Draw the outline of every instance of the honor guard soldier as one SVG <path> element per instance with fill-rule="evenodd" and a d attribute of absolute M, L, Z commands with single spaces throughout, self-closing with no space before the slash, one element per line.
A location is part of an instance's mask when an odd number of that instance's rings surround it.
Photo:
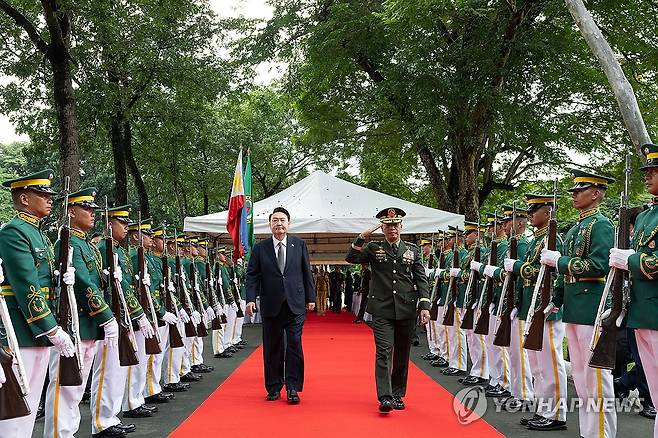
<path fill-rule="evenodd" d="M 73 437 L 79 429 L 80 418 L 79 403 L 81 402 L 97 348 L 97 341 L 116 344 L 118 335 L 118 324 L 104 296 L 102 287 L 102 261 L 99 251 L 87 238 L 95 223 L 95 210 L 100 207 L 95 203 L 96 189 L 92 187 L 69 194 L 68 200 L 68 213 L 70 220 L 70 248 L 71 264 L 75 271 L 75 281 L 73 287 L 78 307 L 70 311 L 78 311 L 79 331 L 81 342 L 82 383 L 78 386 L 60 386 L 60 356 L 57 351 L 51 350 L 49 367 L 50 377 L 46 395 L 44 433 L 44 437 Z M 59 239 L 55 245 L 54 252 L 59 255 L 62 243 Z"/>
<path fill-rule="evenodd" d="M 197 285 L 202 299 L 207 321 L 210 322 L 215 319 L 216 314 L 215 309 L 211 306 L 209 292 L 205 287 L 206 281 L 206 270 L 205 265 L 207 240 L 203 239 L 197 239 L 194 246 L 195 254 L 192 263 L 196 271 Z M 214 367 L 207 365 L 203 363 L 203 338 L 197 337 L 195 341 L 195 349 L 196 353 L 191 370 L 195 373 L 208 373 L 214 370 Z"/>
<path fill-rule="evenodd" d="M 421 239 L 419 243 L 421 248 L 423 265 L 427 276 L 431 299 L 434 298 L 433 294 L 436 281 L 435 277 L 436 275 L 435 266 L 436 262 L 432 260 L 433 256 L 432 252 L 433 248 L 433 241 L 425 239 Z M 433 361 L 437 360 L 441 357 L 439 349 L 439 338 L 437 322 L 430 319 L 426 327 L 426 333 L 429 351 L 429 352 L 422 356 L 423 360 Z"/>
<path fill-rule="evenodd" d="M 542 350 L 538 351 L 522 349 L 520 337 L 516 331 L 512 330 L 513 345 L 509 348 L 514 348 L 514 372 L 512 376 L 515 386 L 513 394 L 517 399 L 524 400 L 523 394 L 533 391 L 536 400 L 537 412 L 532 418 L 523 418 L 520 423 L 532 430 L 561 430 L 566 429 L 567 376 L 563 353 L 563 341 L 565 332 L 561 310 L 547 315 L 543 335 Z M 555 208 L 553 195 L 526 194 L 530 219 L 535 231 L 523 258 L 520 251 L 518 260 L 505 259 L 505 269 L 515 273 L 522 284 L 522 290 L 517 300 L 517 318 L 525 324 L 529 323 L 528 314 L 541 266 L 540 259 L 541 252 L 544 247 L 548 233 L 548 227 L 552 209 Z M 563 247 L 562 239 L 558 235 L 556 241 L 556 250 L 561 252 Z M 533 375 L 535 379 L 534 389 L 532 383 Z"/>
<path fill-rule="evenodd" d="M 242 258 L 239 258 L 233 266 L 234 274 L 234 285 L 236 305 L 240 305 L 243 310 L 247 304 L 245 300 L 246 296 L 245 283 L 246 267 Z M 237 348 L 241 349 L 245 347 L 246 343 L 242 338 L 242 333 L 245 317 L 240 317 L 236 319 L 234 335 L 232 342 Z"/>
<path fill-rule="evenodd" d="M 177 316 L 166 310 L 164 299 L 165 294 L 162 264 L 162 258 L 165 242 L 165 231 L 163 226 L 152 228 L 151 238 L 152 242 L 151 250 L 145 253 L 151 284 L 150 288 L 154 309 L 158 316 L 158 327 L 161 353 L 149 355 L 147 365 L 146 382 L 143 393 L 146 403 L 166 403 L 174 398 L 174 394 L 163 391 L 160 382 L 162 375 L 162 364 L 169 345 L 169 326 L 178 324 Z"/>
<path fill-rule="evenodd" d="M 182 305 L 187 311 L 191 320 L 194 324 L 196 333 L 196 329 L 202 320 L 201 314 L 194 305 L 195 300 L 194 293 L 190 280 L 191 250 L 191 238 L 188 236 L 180 236 L 181 240 L 178 246 L 180 253 L 181 266 L 182 270 L 180 280 L 186 297 Z M 194 359 L 196 334 L 189 336 L 186 334 L 183 339 L 184 343 L 184 352 L 180 369 L 181 381 L 190 383 L 200 381 L 202 377 L 198 374 L 192 372 L 191 368 Z"/>
<path fill-rule="evenodd" d="M 0 258 L 4 263 L 4 278 L 0 290 L 5 299 L 20 349 L 30 389 L 27 399 L 31 414 L 23 417 L 0 421 L 0 430 L 3 436 L 14 437 L 29 437 L 32 433 L 41 394 L 48 368 L 50 349 L 53 345 L 58 354 L 68 357 L 74 357 L 74 346 L 71 338 L 57 323 L 54 312 L 53 281 L 55 261 L 51 242 L 41 229 L 42 220 L 50 215 L 52 207 L 52 195 L 56 193 L 51 188 L 53 171 L 48 169 L 33 174 L 3 182 L 3 186 L 10 188 L 13 205 L 18 214 L 0 230 Z M 4 332 L 0 337 L 0 344 L 8 346 L 8 340 Z M 67 283 L 74 281 L 74 274 L 67 271 Z"/>
<path fill-rule="evenodd" d="M 215 254 L 215 260 L 214 271 L 217 284 L 216 292 L 218 300 L 221 304 L 223 311 L 227 318 L 227 322 L 222 324 L 222 330 L 213 330 L 213 350 L 215 358 L 229 358 L 233 356 L 232 352 L 228 350 L 227 337 L 226 332 L 227 332 L 230 319 L 229 305 L 233 300 L 230 288 L 231 281 L 229 275 L 226 265 L 225 247 L 217 247 Z"/>
<path fill-rule="evenodd" d="M 572 368 L 572 374 L 578 395 L 584 401 L 579 410 L 580 433 L 584 436 L 615 437 L 617 427 L 617 420 L 615 408 L 609 409 L 610 404 L 614 405 L 613 377 L 610 370 L 592 368 L 588 366 L 589 341 L 592 337 L 594 324 L 609 267 L 609 254 L 614 242 L 614 229 L 611 221 L 600 213 L 599 208 L 609 184 L 615 180 L 573 168 L 574 186 L 568 190 L 572 193 L 573 206 L 580 212 L 579 220 L 567 233 L 564 239 L 564 252 L 542 249 L 540 263 L 556 268 L 558 273 L 563 276 L 563 288 L 558 284 L 551 304 L 545 309 L 545 313 L 556 311 L 563 306 L 563 314 Z M 600 406 L 592 408 L 591 404 L 598 400 Z"/>
<path fill-rule="evenodd" d="M 610 251 L 609 266 L 624 270 L 630 271 L 631 281 L 630 301 L 628 310 L 627 327 L 634 329 L 638 350 L 651 395 L 655 400 L 658 390 L 658 299 L 658 250 L 657 246 L 658 234 L 658 145 L 652 144 L 644 144 L 641 149 L 646 159 L 646 164 L 639 169 L 644 170 L 644 178 L 647 191 L 653 196 L 651 204 L 647 210 L 639 214 L 635 222 L 631 248 L 627 250 L 614 248 Z M 658 422 L 654 421 L 654 437 L 658 435 Z"/>
<path fill-rule="evenodd" d="M 121 437 L 137 429 L 134 424 L 122 424 L 118 416 L 121 411 L 126 387 L 128 367 L 124 367 L 120 365 L 118 344 L 101 341 L 97 341 L 97 350 L 93 365 L 90 406 L 92 418 L 92 434 L 96 437 Z M 108 277 L 110 264 L 114 264 L 114 279 L 107 278 L 107 282 L 116 281 L 120 286 L 126 305 L 129 320 L 137 322 L 140 329 L 145 335 L 150 332 L 151 337 L 154 333 L 153 328 L 147 319 L 141 306 L 134 293 L 132 282 L 133 277 L 132 268 L 129 256 L 120 244 L 127 236 L 130 210 L 129 206 L 119 206 L 107 210 L 110 236 L 107 236 L 99 242 L 98 248 L 102 258 L 102 265 Z M 111 242 L 113 255 L 116 260 L 108 260 L 106 253 L 108 242 Z M 105 294 L 105 302 L 112 302 L 111 293 L 111 287 L 107 287 Z M 118 319 L 124 315 L 114 315 Z"/>
<path fill-rule="evenodd" d="M 440 242 L 439 252 L 438 256 L 440 261 L 443 257 L 443 262 L 442 266 L 437 263 L 434 279 L 435 283 L 435 297 L 431 298 L 437 305 L 437 320 L 434 322 L 437 329 L 439 344 L 439 358 L 429 363 L 434 367 L 444 368 L 449 366 L 450 347 L 449 336 L 449 328 L 443 325 L 443 314 L 445 302 L 447 295 L 447 285 L 442 278 L 442 272 L 445 270 L 446 266 L 450 266 L 453 254 L 452 247 L 448 245 L 450 237 L 446 231 L 439 230 L 438 235 Z"/>
<path fill-rule="evenodd" d="M 404 242 L 400 238 L 405 211 L 398 208 L 387 208 L 376 214 L 381 223 L 356 237 L 346 257 L 347 263 L 369 263 L 372 268 L 372 278 L 367 310 L 373 317 L 373 327 L 376 351 L 375 375 L 380 412 L 389 412 L 393 409 L 405 409 L 402 399 L 406 394 L 407 379 L 412 335 L 416 322 L 416 311 L 420 309 L 421 323 L 426 324 L 429 319 L 430 300 L 427 280 L 421 260 L 420 251 L 416 245 Z M 385 240 L 366 243 L 365 239 L 373 232 L 379 228 L 383 229 Z"/>

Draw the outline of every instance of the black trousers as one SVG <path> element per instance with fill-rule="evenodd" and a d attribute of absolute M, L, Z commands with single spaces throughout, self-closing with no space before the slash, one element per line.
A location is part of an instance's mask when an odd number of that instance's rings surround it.
<path fill-rule="evenodd" d="M 263 350 L 264 364 L 265 386 L 268 393 L 280 392 L 284 384 L 288 390 L 292 390 L 303 391 L 304 375 L 304 361 L 301 341 L 303 324 L 305 319 L 305 314 L 296 315 L 291 312 L 287 302 L 283 302 L 278 316 L 269 318 L 263 318 Z"/>
<path fill-rule="evenodd" d="M 366 310 L 368 299 L 368 294 L 367 292 L 362 290 L 361 293 L 361 300 L 358 313 L 356 319 L 362 321 L 364 317 Z"/>
<path fill-rule="evenodd" d="M 385 396 L 395 396 L 402 397 L 406 395 L 411 340 L 415 323 L 415 319 L 396 320 L 373 316 L 373 330 L 376 348 L 375 375 L 377 390 L 377 395 L 379 399 Z"/>

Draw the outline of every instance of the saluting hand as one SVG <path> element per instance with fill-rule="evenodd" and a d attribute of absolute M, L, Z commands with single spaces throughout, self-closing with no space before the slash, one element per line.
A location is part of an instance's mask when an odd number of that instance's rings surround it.
<path fill-rule="evenodd" d="M 369 237 L 371 234 L 382 227 L 382 224 L 380 223 L 368 229 L 362 233 L 362 236 L 365 238 Z"/>

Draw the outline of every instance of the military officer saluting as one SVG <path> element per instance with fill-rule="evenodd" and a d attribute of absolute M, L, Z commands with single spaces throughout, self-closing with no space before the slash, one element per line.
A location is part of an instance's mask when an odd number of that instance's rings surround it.
<path fill-rule="evenodd" d="M 609 266 L 624 270 L 630 271 L 631 279 L 631 294 L 628 312 L 627 327 L 635 329 L 635 336 L 640 357 L 651 395 L 655 398 L 658 393 L 658 316 L 658 254 L 658 145 L 652 144 L 644 144 L 641 149 L 646 158 L 646 165 L 640 168 L 644 173 L 645 185 L 648 191 L 653 197 L 649 208 L 638 215 L 634 228 L 631 249 L 626 250 L 613 248 L 610 252 L 609 261 Z M 654 421 L 654 437 L 658 435 L 658 422 Z"/>
<path fill-rule="evenodd" d="M 608 186 L 614 179 L 579 170 L 572 169 L 575 184 L 571 189 L 573 206 L 580 212 L 579 220 L 567 233 L 564 240 L 564 254 L 558 251 L 542 249 L 540 263 L 556 268 L 558 273 L 564 277 L 564 286 L 557 285 L 551 305 L 545 309 L 545 313 L 553 312 L 563 306 L 563 316 L 569 347 L 574 382 L 578 395 L 584 402 L 579 408 L 580 434 L 586 437 L 612 437 L 616 435 L 617 424 L 616 411 L 605 407 L 614 404 L 613 378 L 610 370 L 595 369 L 588 366 L 589 354 L 589 343 L 592 337 L 595 320 L 609 267 L 609 254 L 614 242 L 614 230 L 611 221 L 600 213 L 599 207 L 604 197 Z M 592 401 L 603 400 L 602 407 L 591 409 Z"/>
<path fill-rule="evenodd" d="M 41 221 L 50 214 L 52 207 L 52 195 L 56 193 L 51 188 L 53 170 L 46 170 L 4 182 L 2 186 L 10 188 L 13 205 L 18 214 L 0 230 L 0 257 L 4 264 L 4 280 L 0 288 L 0 292 L 5 297 L 10 316 L 19 344 L 30 389 L 27 399 L 31 415 L 0 422 L 2 436 L 21 437 L 31 437 L 41 393 L 48 367 L 49 347 L 54 345 L 58 353 L 67 357 L 74 357 L 74 347 L 70 336 L 57 325 L 54 314 L 54 306 L 50 300 L 53 289 L 54 254 L 51 242 L 41 229 Z M 67 283 L 74 281 L 72 272 L 67 272 Z M 7 338 L 0 335 L 0 344 L 7 346 Z"/>
<path fill-rule="evenodd" d="M 82 355 L 82 384 L 78 386 L 60 386 L 58 377 L 60 362 L 60 356 L 56 350 L 52 350 L 50 356 L 50 378 L 46 395 L 44 433 L 44 437 L 73 437 L 78 430 L 80 421 L 79 403 L 82 399 L 97 347 L 95 342 L 116 343 L 118 336 L 118 324 L 103 294 L 101 279 L 101 257 L 97 248 L 89 242 L 87 233 L 95 226 L 95 209 L 99 207 L 95 204 L 96 189 L 92 187 L 69 194 L 68 200 L 68 212 L 70 220 L 70 251 L 72 258 L 72 265 L 75 270 L 75 282 L 73 287 L 77 303 Z M 59 255 L 61 241 L 56 241 L 54 252 Z"/>
<path fill-rule="evenodd" d="M 367 310 L 373 317 L 373 327 L 376 349 L 376 362 L 375 373 L 380 412 L 389 412 L 393 409 L 405 409 L 402 399 L 406 394 L 406 390 L 411 340 L 416 320 L 417 306 L 420 310 L 420 320 L 423 325 L 429 321 L 430 302 L 428 284 L 419 249 L 416 245 L 401 241 L 402 219 L 405 215 L 404 211 L 398 208 L 388 208 L 379 212 L 376 216 L 380 224 L 365 231 L 355 239 L 346 257 L 348 263 L 369 263 L 373 269 Z M 366 243 L 366 239 L 378 228 L 383 229 L 385 240 Z"/>

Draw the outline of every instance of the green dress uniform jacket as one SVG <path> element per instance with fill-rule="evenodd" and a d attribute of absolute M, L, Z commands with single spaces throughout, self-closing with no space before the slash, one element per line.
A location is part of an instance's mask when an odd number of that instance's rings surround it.
<path fill-rule="evenodd" d="M 219 264 L 219 273 L 221 276 L 222 287 L 224 295 L 224 302 L 227 304 L 232 304 L 234 301 L 232 289 L 232 282 L 227 266 L 223 264 Z"/>
<path fill-rule="evenodd" d="M 162 290 L 161 290 L 163 283 L 162 260 L 152 252 L 146 252 L 145 257 L 147 266 L 151 281 L 150 290 L 155 311 L 159 320 L 164 316 L 166 310 L 164 304 L 163 298 L 164 294 Z"/>
<path fill-rule="evenodd" d="M 346 261 L 353 264 L 369 263 L 371 267 L 372 273 L 370 289 L 367 306 L 367 312 L 374 316 L 395 320 L 413 319 L 416 315 L 416 309 L 426 310 L 430 309 L 429 289 L 426 275 L 421 260 L 421 253 L 418 247 L 411 243 L 400 241 L 396 253 L 387 241 L 370 242 L 362 246 L 364 242 L 363 238 L 357 236 L 346 257 Z"/>
<path fill-rule="evenodd" d="M 462 277 L 464 273 L 464 268 L 466 265 L 465 260 L 469 257 L 469 252 L 462 246 L 458 248 L 458 267 L 463 270 L 457 278 L 458 292 L 455 306 L 462 309 L 465 296 L 466 284 Z M 443 304 L 445 304 L 449 292 L 450 274 L 450 269 L 452 266 L 454 251 L 450 250 L 450 261 L 446 256 L 446 265 L 445 269 L 441 274 L 442 281 L 445 286 L 445 297 L 443 300 Z M 470 271 L 470 259 L 467 267 Z"/>
<path fill-rule="evenodd" d="M 439 281 L 439 291 L 440 295 L 438 305 L 440 306 L 444 306 L 447 298 L 448 287 L 448 283 L 445 279 L 445 275 L 446 271 L 452 266 L 452 260 L 454 253 L 452 250 L 445 250 L 444 253 L 444 265 L 443 267 L 444 271 L 439 274 L 435 276 L 438 283 Z"/>
<path fill-rule="evenodd" d="M 557 268 L 559 273 L 563 275 L 563 285 L 556 285 L 553 302 L 558 308 L 564 304 L 563 322 L 568 323 L 590 325 L 594 324 L 605 282 L 605 278 L 609 270 L 609 254 L 614 242 L 614 230 L 611 221 L 600 213 L 596 208 L 581 213 L 579 222 L 571 228 L 565 236 L 562 256 L 558 260 Z"/>
<path fill-rule="evenodd" d="M 541 266 L 540 260 L 541 252 L 544 247 L 548 230 L 547 226 L 536 231 L 533 239 L 525 244 L 526 249 L 522 258 L 520 250 L 519 257 L 514 265 L 513 270 L 517 277 L 517 293 L 521 289 L 516 299 L 519 320 L 526 320 L 533 295 L 536 282 Z M 560 320 L 562 317 L 562 309 L 556 313 L 551 313 L 546 320 Z M 558 235 L 556 246 L 556 250 L 562 252 L 563 246 L 561 237 Z M 543 311 L 544 309 L 536 309 Z"/>
<path fill-rule="evenodd" d="M 75 283 L 73 287 L 78 307 L 78 316 L 80 328 L 80 339 L 85 340 L 104 340 L 104 331 L 102 326 L 114 318 L 112 311 L 103 293 L 102 272 L 102 258 L 97 248 L 87 240 L 87 235 L 79 230 L 71 229 L 70 238 L 70 246 L 72 253 L 72 265 L 75 269 Z M 59 255 L 61 241 L 56 241 L 54 252 Z"/>
<path fill-rule="evenodd" d="M 239 292 L 241 299 L 245 300 L 246 294 L 246 290 L 245 286 L 246 282 L 245 280 L 246 272 L 246 267 L 241 264 L 236 264 L 234 267 L 234 271 L 237 277 L 239 285 Z"/>
<path fill-rule="evenodd" d="M 492 279 L 494 282 L 493 298 L 494 308 L 493 313 L 497 313 L 497 307 L 499 302 L 505 275 L 505 271 L 503 267 L 504 258 L 507 256 L 508 246 L 508 240 L 505 238 L 499 238 L 497 245 L 496 257 L 492 265 L 499 267 L 495 271 Z M 491 246 L 488 246 L 486 253 L 486 259 L 484 258 L 483 266 L 480 269 L 481 278 L 485 278 L 484 273 L 484 268 L 489 260 L 488 261 Z"/>
<path fill-rule="evenodd" d="M 119 266 L 122 271 L 122 278 L 121 285 L 128 310 L 129 316 L 133 321 L 140 317 L 144 312 L 135 295 L 132 283 L 132 279 L 134 278 L 131 261 L 126 252 L 117 242 L 113 240 L 113 251 L 117 256 Z M 99 243 L 98 248 L 102 258 L 102 265 L 104 268 L 109 266 L 106 256 L 106 240 L 102 239 Z M 110 288 L 108 288 L 105 298 L 106 302 L 111 303 Z"/>
<path fill-rule="evenodd" d="M 627 327 L 658 330 L 658 281 L 658 251 L 656 247 L 658 238 L 658 207 L 655 198 L 653 205 L 647 210 L 638 215 L 636 220 L 632 242 L 632 246 L 637 252 L 628 258 L 628 264 L 631 275 L 631 296 L 627 323 Z"/>
<path fill-rule="evenodd" d="M 46 235 L 41 231 L 39 218 L 21 211 L 0 230 L 0 257 L 3 261 L 3 268 L 5 279 L 0 291 L 5 298 L 18 343 L 22 347 L 51 346 L 45 334 L 57 326 L 53 311 L 53 305 L 49 300 L 53 287 L 54 255 L 51 243 Z M 2 345 L 8 345 L 4 332 L 0 338 Z"/>

